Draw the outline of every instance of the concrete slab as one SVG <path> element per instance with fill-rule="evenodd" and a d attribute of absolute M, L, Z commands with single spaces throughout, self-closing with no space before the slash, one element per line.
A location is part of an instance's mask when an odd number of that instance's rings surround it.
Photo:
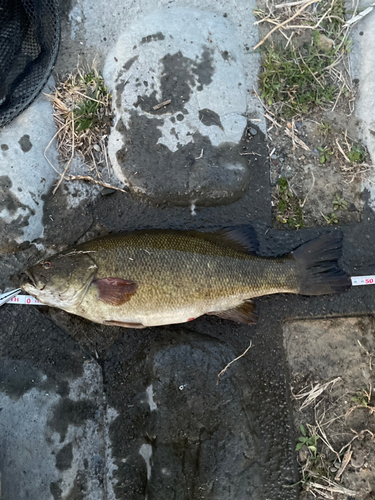
<path fill-rule="evenodd" d="M 105 437 L 103 433 L 104 412 L 102 380 L 100 366 L 50 321 L 35 309 L 27 308 L 17 311 L 8 305 L 0 310 L 1 331 L 0 336 L 0 405 L 1 409 L 0 432 L 0 465 L 2 498 L 15 499 L 37 498 L 41 500 L 66 498 L 102 500 L 105 496 Z"/>
<path fill-rule="evenodd" d="M 116 175 L 137 194 L 143 194 L 158 202 L 167 202 L 182 205 L 215 205 L 235 201 L 248 189 L 250 181 L 247 158 L 241 155 L 246 144 L 247 111 L 246 92 L 256 82 L 245 72 L 243 47 L 233 26 L 225 17 L 200 10 L 175 8 L 155 12 L 134 22 L 120 37 L 114 50 L 106 58 L 104 77 L 112 93 L 115 112 L 115 122 L 109 138 L 109 156 Z M 169 104 L 157 108 L 163 101 Z"/>
<path fill-rule="evenodd" d="M 235 326 L 230 335 L 227 324 L 205 319 L 196 322 L 194 329 L 178 326 L 148 329 L 142 337 L 131 331 L 118 340 L 106 354 L 102 362 L 106 383 L 105 388 L 108 404 L 116 409 L 118 417 L 109 428 L 115 466 L 113 488 L 117 499 L 134 499 L 213 498 L 222 500 L 256 498 L 283 498 L 284 484 L 295 482 L 294 468 L 290 463 L 291 440 L 287 406 L 282 402 L 285 392 L 282 367 L 278 363 L 276 372 L 273 368 L 275 359 L 271 353 L 266 363 L 256 361 L 260 354 L 257 336 L 255 352 L 233 364 L 217 385 L 217 376 L 227 363 L 240 354 L 248 344 L 251 329 Z M 264 390 L 265 378 L 270 375 L 269 368 L 273 373 L 272 397 Z M 295 498 L 292 490 L 287 498 Z M 255 394 L 262 394 L 260 403 Z M 261 420 L 264 432 L 258 426 Z"/>
<path fill-rule="evenodd" d="M 375 165 L 375 118 L 374 114 L 375 98 L 375 69 L 374 62 L 375 40 L 375 33 L 373 28 L 375 23 L 375 9 L 353 26 L 351 34 L 353 41 L 353 49 L 351 53 L 351 67 L 353 78 L 358 80 L 359 95 L 357 96 L 356 109 L 356 115 L 359 121 L 359 130 L 361 133 L 363 141 L 367 148 L 373 165 Z M 374 187 L 375 175 L 374 171 L 370 171 L 368 182 L 364 182 L 363 188 L 369 191 L 371 196 L 370 201 L 371 206 L 375 209 L 375 189 Z M 367 2 L 361 0 L 358 5 L 358 11 L 362 11 L 369 6 Z"/>
<path fill-rule="evenodd" d="M 265 124 L 260 104 L 252 91 L 257 85 L 259 56 L 250 49 L 256 44 L 257 34 L 253 27 L 255 2 L 237 1 L 183 1 L 179 0 L 155 2 L 148 0 L 123 4 L 113 1 L 105 5 L 78 0 L 69 14 L 70 41 L 63 33 L 59 67 L 66 68 L 73 47 L 89 60 L 95 56 L 101 66 L 106 58 L 105 73 L 107 83 L 113 92 L 116 110 L 116 123 L 111 135 L 109 152 L 117 177 L 137 193 L 146 194 L 157 203 L 165 202 L 186 205 L 217 205 L 224 202 L 231 203 L 243 196 L 251 182 L 246 157 L 239 154 L 247 140 L 246 131 L 247 121 L 253 118 L 264 132 Z M 147 109 L 161 102 L 167 93 L 173 102 L 168 108 L 149 113 Z M 133 58 L 138 59 L 127 71 L 126 66 L 132 64 Z M 207 78 L 203 86 L 197 80 Z M 181 107 L 183 96 L 186 105 Z"/>
<path fill-rule="evenodd" d="M 31 106 L 7 126 L 0 131 L 0 251 L 17 251 L 22 243 L 42 238 L 44 230 L 43 217 L 43 199 L 50 191 L 56 175 L 52 168 L 44 157 L 43 153 L 56 131 L 52 113 L 52 105 L 42 93 Z M 54 142 L 50 147 L 48 155 L 53 163 L 57 166 L 57 152 Z M 51 78 L 44 90 L 47 94 L 54 83 Z"/>
<path fill-rule="evenodd" d="M 116 44 L 121 34 L 129 30 L 131 24 L 157 11 L 179 8 L 187 8 L 210 12 L 229 21 L 235 28 L 239 42 L 246 56 L 245 71 L 250 73 L 246 75 L 251 83 L 256 80 L 256 75 L 259 62 L 259 55 L 253 53 L 252 48 L 258 42 L 258 33 L 253 24 L 255 20 L 253 10 L 256 5 L 254 0 L 249 1 L 243 0 L 218 0 L 214 2 L 210 0 L 131 0 L 127 2 L 118 2 L 114 0 L 93 3 L 88 0 L 77 0 L 70 14 L 72 21 L 70 28 L 69 38 L 73 38 L 76 44 L 81 44 L 81 52 L 90 54 L 90 49 L 95 49 L 96 54 L 101 62 Z M 248 113 L 255 113 L 261 109 L 256 97 L 247 94 Z M 63 35 L 63 45 L 67 43 L 66 34 Z M 180 19 L 182 25 L 184 20 Z"/>

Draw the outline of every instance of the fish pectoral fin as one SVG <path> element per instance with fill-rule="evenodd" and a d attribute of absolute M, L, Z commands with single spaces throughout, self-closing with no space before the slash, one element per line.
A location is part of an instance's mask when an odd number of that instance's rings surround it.
<path fill-rule="evenodd" d="M 136 292 L 138 285 L 134 281 L 118 278 L 114 278 L 110 277 L 93 281 L 92 285 L 98 289 L 99 294 L 98 299 L 108 304 L 115 306 L 119 306 L 129 301 Z"/>
<path fill-rule="evenodd" d="M 256 324 L 258 320 L 258 314 L 257 310 L 256 305 L 251 299 L 248 299 L 235 308 L 224 311 L 216 312 L 211 312 L 207 314 L 219 316 L 218 317 L 235 321 L 239 323 L 248 324 Z"/>
<path fill-rule="evenodd" d="M 110 326 L 116 326 L 128 328 L 139 329 L 143 329 L 147 327 L 142 324 L 143 323 L 129 323 L 117 321 L 113 321 L 109 320 L 108 321 L 104 321 L 104 324 Z"/>

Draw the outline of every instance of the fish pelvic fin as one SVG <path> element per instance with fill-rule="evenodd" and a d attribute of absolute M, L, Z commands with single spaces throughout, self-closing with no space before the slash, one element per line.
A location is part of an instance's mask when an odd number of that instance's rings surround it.
<path fill-rule="evenodd" d="M 137 288 L 137 284 L 131 280 L 127 280 L 119 278 L 114 278 L 110 277 L 93 281 L 92 284 L 94 286 L 98 289 L 98 299 L 108 304 L 115 306 L 119 306 L 127 302 L 131 299 L 132 295 L 136 293 Z"/>
<path fill-rule="evenodd" d="M 117 321 L 107 320 L 109 321 L 104 321 L 104 325 L 112 326 L 116 326 L 133 329 L 143 329 L 147 327 L 140 323 L 132 323 Z"/>
<path fill-rule="evenodd" d="M 257 310 L 256 305 L 251 299 L 248 299 L 235 308 L 230 309 L 225 311 L 213 312 L 207 313 L 210 315 L 215 315 L 223 319 L 228 319 L 239 323 L 246 324 L 256 324 L 258 320 L 258 314 Z"/>
<path fill-rule="evenodd" d="M 291 253 L 292 257 L 297 261 L 300 275 L 299 280 L 299 293 L 303 295 L 320 295 L 343 292 L 351 287 L 351 280 L 347 273 L 339 266 L 338 261 L 342 253 L 342 233 L 338 231 L 325 234 L 304 244 Z"/>

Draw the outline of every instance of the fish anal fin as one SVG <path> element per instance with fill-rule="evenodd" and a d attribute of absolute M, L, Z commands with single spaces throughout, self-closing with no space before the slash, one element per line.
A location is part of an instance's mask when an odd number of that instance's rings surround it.
<path fill-rule="evenodd" d="M 248 299 L 235 308 L 231 309 L 225 311 L 213 312 L 208 313 L 208 314 L 217 316 L 223 319 L 228 319 L 239 323 L 248 324 L 256 324 L 258 320 L 258 314 L 257 310 L 256 305 L 251 299 Z"/>
<path fill-rule="evenodd" d="M 109 321 L 104 321 L 104 324 L 110 326 L 117 326 L 126 328 L 141 329 L 147 328 L 141 323 L 129 323 L 125 322 L 115 321 L 107 320 Z"/>
<path fill-rule="evenodd" d="M 105 278 L 93 281 L 92 285 L 98 289 L 98 299 L 107 304 L 115 306 L 119 306 L 129 301 L 136 292 L 137 288 L 137 284 L 133 281 L 119 278 L 107 277 L 109 278 Z"/>

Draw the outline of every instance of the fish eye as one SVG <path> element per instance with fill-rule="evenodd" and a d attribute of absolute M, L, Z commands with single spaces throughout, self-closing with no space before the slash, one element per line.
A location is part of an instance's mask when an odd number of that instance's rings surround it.
<path fill-rule="evenodd" d="M 42 266 L 44 269 L 48 269 L 52 268 L 52 262 L 48 261 L 44 261 L 42 264 Z"/>

